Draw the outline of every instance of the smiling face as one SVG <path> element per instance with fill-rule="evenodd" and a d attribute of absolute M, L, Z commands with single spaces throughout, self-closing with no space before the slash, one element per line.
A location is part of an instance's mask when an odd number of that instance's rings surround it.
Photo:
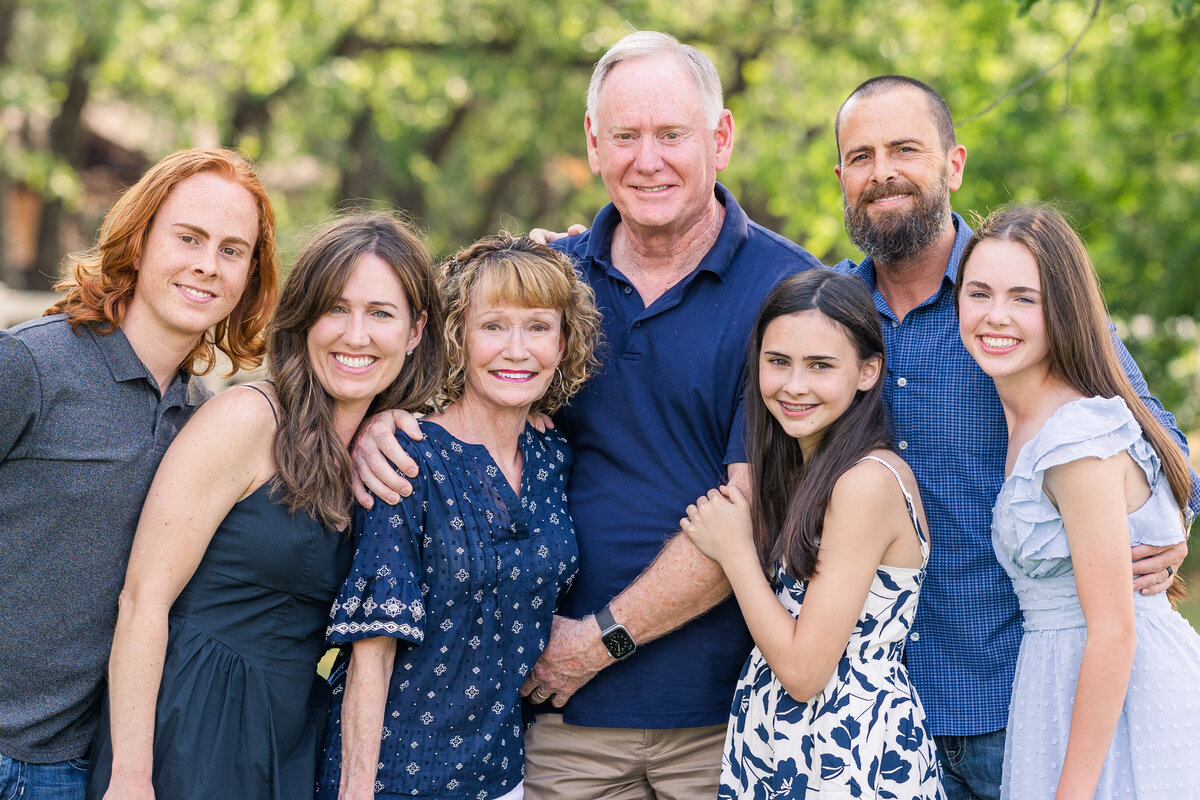
<path fill-rule="evenodd" d="M 307 335 L 307 346 L 310 362 L 317 380 L 333 400 L 336 409 L 359 414 L 365 411 L 373 399 L 396 379 L 405 361 L 406 353 L 417 346 L 426 320 L 425 312 L 414 322 L 403 287 L 393 268 L 375 254 L 365 253 L 357 259 L 336 304 L 313 324 Z"/>
<path fill-rule="evenodd" d="M 211 173 L 199 173 L 182 180 L 171 189 L 151 222 L 138 257 L 133 262 L 138 274 L 135 289 L 122 326 L 143 333 L 151 340 L 195 343 L 206 330 L 229 316 L 241 298 L 252 265 L 259 224 L 258 211 L 254 197 L 245 187 Z"/>
<path fill-rule="evenodd" d="M 860 362 L 853 344 L 843 328 L 816 309 L 781 316 L 771 321 L 764 330 L 759 358 L 759 389 L 765 405 L 787 435 L 797 439 L 806 458 L 815 450 L 825 432 L 850 406 L 857 393 L 871 388 L 879 378 L 881 360 L 877 357 Z"/>
<path fill-rule="evenodd" d="M 1036 260 L 1027 247 L 1017 242 L 999 239 L 986 239 L 976 246 L 963 266 L 962 284 L 958 297 L 960 335 L 968 351 L 986 373 L 998 381 L 1009 380 L 1032 370 L 1040 376 L 1050 372 L 1050 352 L 1043 308 L 1040 275 Z"/>
<path fill-rule="evenodd" d="M 497 410 L 518 409 L 523 416 L 545 394 L 551 383 L 564 351 L 565 341 L 562 330 L 562 312 L 557 309 L 524 307 L 488 300 L 486 287 L 476 286 L 472 291 L 470 305 L 464 320 L 464 342 L 467 360 L 463 400 L 467 405 L 481 404 Z"/>
<path fill-rule="evenodd" d="M 589 162 L 594 173 L 600 176 L 624 223 L 636 234 L 682 234 L 697 225 L 714 199 L 715 174 L 727 166 L 733 143 L 733 122 L 729 111 L 722 111 L 714 131 L 706 119 L 698 86 L 672 55 L 637 57 L 620 63 L 611 70 L 600 89 L 595 116 L 585 118 Z"/>
<path fill-rule="evenodd" d="M 924 93 L 914 87 L 901 87 L 850 100 L 840 112 L 838 141 L 841 162 L 835 169 L 842 187 L 846 229 L 853 243 L 878 262 L 888 263 L 909 258 L 936 240 L 950 225 L 950 192 L 960 188 L 967 150 L 958 144 L 945 149 Z"/>

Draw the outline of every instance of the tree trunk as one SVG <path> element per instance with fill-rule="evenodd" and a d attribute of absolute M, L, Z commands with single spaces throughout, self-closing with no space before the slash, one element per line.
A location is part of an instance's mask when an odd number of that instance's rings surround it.
<path fill-rule="evenodd" d="M 98 41 L 90 40 L 84 44 L 66 77 L 68 91 L 58 115 L 50 126 L 49 136 L 50 152 L 78 173 L 81 168 L 82 113 L 88 98 L 95 69 L 102 55 Z M 33 269 L 26 274 L 25 288 L 37 290 L 49 290 L 58 279 L 62 257 L 60 232 L 65 213 L 62 199 L 56 198 L 45 198 L 37 238 L 37 248 Z"/>

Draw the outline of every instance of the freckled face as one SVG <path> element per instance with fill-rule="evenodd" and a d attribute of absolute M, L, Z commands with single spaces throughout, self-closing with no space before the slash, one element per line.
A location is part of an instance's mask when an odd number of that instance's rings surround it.
<path fill-rule="evenodd" d="M 149 226 L 139 257 L 134 262 L 137 278 L 134 294 L 127 311 L 125 325 L 146 329 L 159 339 L 198 339 L 204 332 L 230 315 L 242 296 L 253 261 L 259 226 L 257 205 L 252 194 L 241 185 L 210 173 L 201 173 L 182 180 L 171 189 Z"/>
<path fill-rule="evenodd" d="M 857 393 L 871 388 L 879 377 L 880 361 L 877 357 L 860 363 L 853 344 L 843 328 L 816 309 L 772 319 L 765 330 L 759 357 L 759 387 L 763 402 L 788 435 L 798 440 L 805 456 L 814 451 L 829 426 L 846 412 Z"/>
<path fill-rule="evenodd" d="M 716 173 L 726 168 L 732 148 L 733 126 L 731 114 L 724 110 L 714 131 L 704 113 L 699 88 L 674 57 L 666 55 L 630 59 L 615 66 L 600 88 L 595 119 L 585 118 L 590 166 L 602 180 L 623 221 L 632 228 L 649 232 L 684 232 L 696 225 L 714 199 Z"/>
<path fill-rule="evenodd" d="M 1049 371 L 1049 345 L 1043 309 L 1039 269 L 1031 252 L 1019 242 L 991 239 L 978 243 L 963 267 L 963 284 L 958 299 L 960 335 L 967 350 L 987 374 L 997 379 L 1013 376 L 1030 369 Z"/>

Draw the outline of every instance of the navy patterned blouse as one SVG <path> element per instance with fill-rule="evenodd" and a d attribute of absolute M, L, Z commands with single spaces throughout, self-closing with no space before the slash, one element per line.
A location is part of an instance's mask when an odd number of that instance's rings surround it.
<path fill-rule="evenodd" d="M 573 458 L 565 439 L 555 431 L 542 434 L 528 424 L 519 441 L 524 465 L 519 499 L 484 446 L 461 442 L 435 423 L 422 420 L 423 441 L 413 442 L 400 433 L 397 440 L 420 466 L 412 495 L 393 506 L 377 501 L 371 510 L 355 509 L 355 562 L 332 609 L 327 638 L 334 645 L 382 635 L 400 638 L 385 713 L 376 793 L 433 798 L 494 798 L 511 791 L 523 777 L 524 764 L 519 687 L 547 644 L 556 600 L 576 572 L 577 546 L 564 490 Z M 318 782 L 318 797 L 336 798 L 341 758 L 340 718 L 350 647 L 343 647 L 331 676 L 334 700 Z"/>

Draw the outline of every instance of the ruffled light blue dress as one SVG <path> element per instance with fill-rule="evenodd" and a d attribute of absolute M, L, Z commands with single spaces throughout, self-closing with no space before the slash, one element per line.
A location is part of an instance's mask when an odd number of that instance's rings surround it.
<path fill-rule="evenodd" d="M 1025 631 L 1020 650 L 1009 713 L 1001 798 L 1053 798 L 1065 757 L 1076 684 L 1086 636 L 1067 539 L 1061 516 L 1043 492 L 1044 474 L 1051 467 L 1086 458 L 1105 459 L 1126 451 L 1144 471 L 1153 493 L 1146 503 L 1128 516 L 1132 544 L 1169 545 L 1184 539 L 1179 509 L 1164 476 L 1159 459 L 1123 400 L 1096 397 L 1078 400 L 1059 408 L 1019 453 L 1011 475 L 1006 479 L 995 507 L 992 530 L 994 552 L 1012 580 L 1023 612 Z M 1134 593 L 1137 648 L 1125 702 L 1095 795 L 1099 798 L 1200 798 L 1200 637 L 1170 605 L 1165 594 L 1146 596 Z"/>

